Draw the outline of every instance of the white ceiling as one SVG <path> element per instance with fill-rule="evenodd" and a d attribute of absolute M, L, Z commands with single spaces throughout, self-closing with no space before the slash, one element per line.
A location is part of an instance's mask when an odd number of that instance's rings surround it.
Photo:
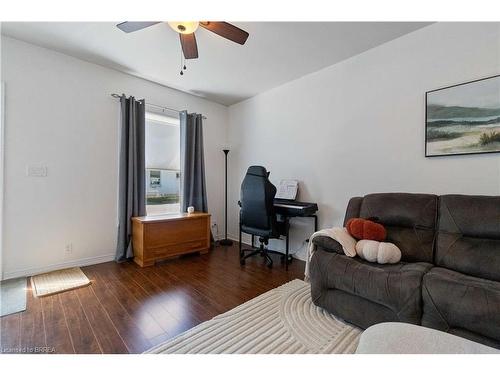
<path fill-rule="evenodd" d="M 224 104 L 230 105 L 312 72 L 333 64 L 428 25 L 421 22 L 234 22 L 237 26 L 249 32 L 250 36 L 243 47 L 201 28 L 196 31 L 200 59 L 187 61 L 187 70 L 183 76 L 179 74 L 181 52 L 178 35 L 164 22 L 136 32 L 127 34 L 116 28 L 115 23 L 101 22 L 2 22 L 2 34 L 45 47 L 95 63 L 115 69 Z"/>

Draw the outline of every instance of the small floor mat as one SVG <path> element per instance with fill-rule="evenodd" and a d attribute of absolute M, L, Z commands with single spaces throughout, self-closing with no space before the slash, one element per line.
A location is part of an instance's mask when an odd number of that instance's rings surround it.
<path fill-rule="evenodd" d="M 6 280 L 0 282 L 0 316 L 3 316 L 19 312 L 26 310 L 26 294 L 27 280 L 26 276 L 21 278 L 18 278 Z"/>
<path fill-rule="evenodd" d="M 40 297 L 54 294 L 70 290 L 89 285 L 90 281 L 79 267 L 61 270 L 60 270 L 38 275 L 32 277 L 31 281 L 33 288 L 33 292 L 36 297 Z"/>

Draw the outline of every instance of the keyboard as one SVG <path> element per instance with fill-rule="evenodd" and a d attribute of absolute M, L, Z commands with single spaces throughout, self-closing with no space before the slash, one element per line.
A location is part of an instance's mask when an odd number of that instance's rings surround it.
<path fill-rule="evenodd" d="M 314 215 L 318 211 L 318 207 L 316 203 L 304 202 L 295 201 L 280 199 L 274 199 L 274 206 L 276 214 L 278 214 L 290 217 L 303 216 L 309 216 Z"/>

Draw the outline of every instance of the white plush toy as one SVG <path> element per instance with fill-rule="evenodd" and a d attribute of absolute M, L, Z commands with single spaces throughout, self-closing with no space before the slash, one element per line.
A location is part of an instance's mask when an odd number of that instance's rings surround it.
<path fill-rule="evenodd" d="M 401 259 L 401 251 L 395 244 L 386 242 L 381 242 L 370 240 L 361 240 L 356 243 L 356 247 L 355 247 L 357 255 L 363 259 L 370 262 L 376 262 L 380 264 L 393 263 L 398 263 Z"/>

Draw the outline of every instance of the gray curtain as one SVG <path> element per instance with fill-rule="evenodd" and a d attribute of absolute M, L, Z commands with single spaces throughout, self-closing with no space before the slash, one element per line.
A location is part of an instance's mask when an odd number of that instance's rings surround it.
<path fill-rule="evenodd" d="M 181 111 L 180 116 L 181 159 L 181 208 L 183 212 L 187 212 L 187 207 L 193 206 L 195 211 L 208 212 L 205 175 L 204 154 L 203 138 L 202 119 L 202 115 L 194 113 L 188 115 L 187 111 Z"/>
<path fill-rule="evenodd" d="M 118 206 L 119 223 L 116 253 L 115 257 L 116 261 L 122 261 L 133 257 L 133 251 L 131 238 L 132 234 L 132 229 L 131 218 L 135 216 L 142 216 L 146 215 L 145 199 L 145 100 L 136 101 L 134 97 L 127 98 L 124 94 L 120 99 L 121 111 L 120 155 L 119 164 L 119 197 Z"/>

